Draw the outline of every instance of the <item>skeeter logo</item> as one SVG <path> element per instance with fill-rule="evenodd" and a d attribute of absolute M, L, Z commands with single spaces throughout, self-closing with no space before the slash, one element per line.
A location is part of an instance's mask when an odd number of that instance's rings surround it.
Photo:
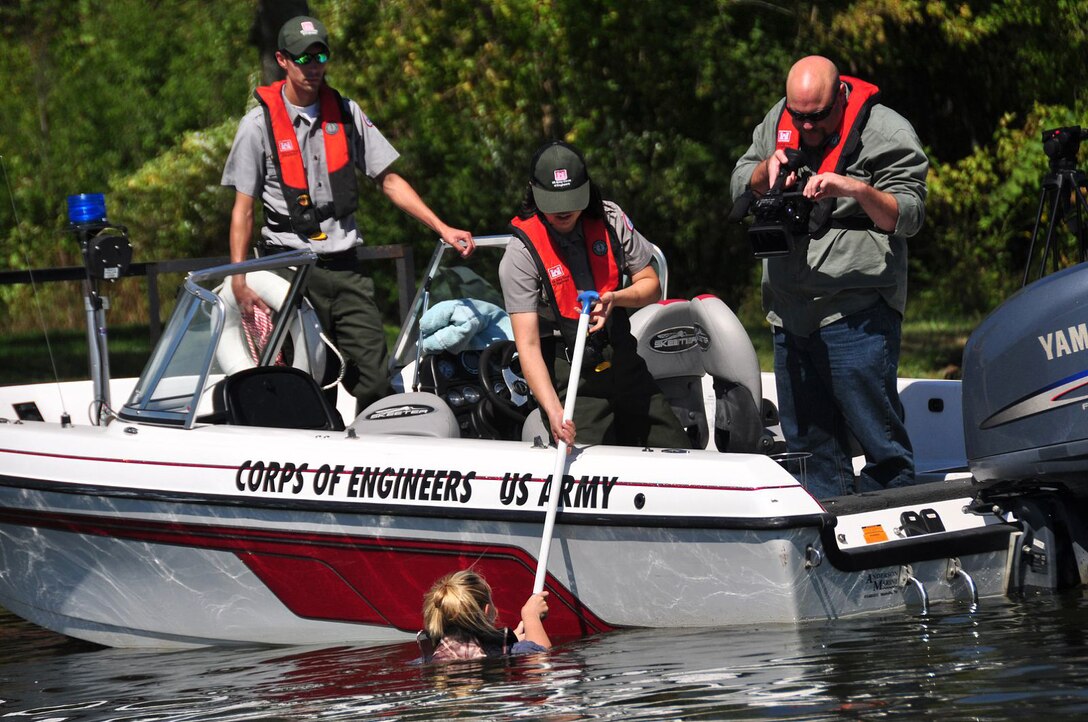
<path fill-rule="evenodd" d="M 650 340 L 650 347 L 653 351 L 661 353 L 681 353 L 697 346 L 704 350 L 709 347 L 710 339 L 701 327 L 697 326 L 679 326 L 663 330 L 654 335 Z"/>
<path fill-rule="evenodd" d="M 435 409 L 429 406 L 413 404 L 406 404 L 404 405 L 381 409 L 371 413 L 366 418 L 369 420 L 380 420 L 397 418 L 414 417 L 423 415 L 433 413 Z"/>

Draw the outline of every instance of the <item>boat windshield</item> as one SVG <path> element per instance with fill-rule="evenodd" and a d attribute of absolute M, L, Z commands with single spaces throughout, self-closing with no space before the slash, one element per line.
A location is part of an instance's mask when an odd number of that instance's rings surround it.
<path fill-rule="evenodd" d="M 307 321 L 301 318 L 299 288 L 314 259 L 313 253 L 299 252 L 191 272 L 185 280 L 173 313 L 130 397 L 118 413 L 121 419 L 190 427 L 204 416 L 216 413 L 212 389 L 225 376 L 245 368 L 273 363 L 287 363 L 308 369 L 316 360 L 309 358 L 306 328 Z M 256 292 L 274 312 L 271 317 L 258 315 L 253 321 L 244 323 L 230 286 L 230 276 L 246 273 L 247 285 Z"/>
<path fill-rule="evenodd" d="M 470 299 L 495 305 L 501 309 L 504 305 L 498 274 L 499 264 L 510 236 L 487 236 L 475 238 L 477 250 L 466 260 L 444 243 L 439 242 L 425 272 L 412 304 L 409 317 L 405 321 L 394 347 L 391 362 L 392 369 L 403 368 L 414 362 L 420 315 L 444 302 Z"/>

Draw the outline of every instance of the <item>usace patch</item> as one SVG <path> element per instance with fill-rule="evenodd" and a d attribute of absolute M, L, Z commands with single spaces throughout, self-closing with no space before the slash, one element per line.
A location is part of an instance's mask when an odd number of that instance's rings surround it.
<path fill-rule="evenodd" d="M 593 253 L 598 256 L 605 256 L 607 252 L 607 248 L 606 243 L 602 240 L 596 240 L 593 244 L 592 249 Z"/>

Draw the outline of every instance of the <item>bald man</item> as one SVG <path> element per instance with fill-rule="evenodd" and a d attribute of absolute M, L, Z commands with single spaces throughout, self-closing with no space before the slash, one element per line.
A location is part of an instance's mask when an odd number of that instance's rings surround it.
<path fill-rule="evenodd" d="M 787 76 L 785 97 L 773 106 L 753 133 L 752 144 L 733 169 L 731 188 L 734 201 L 747 190 L 765 194 L 786 164 L 786 148 L 803 151 L 806 163 L 799 173 L 787 172 L 786 188 L 801 188 L 804 196 L 814 202 L 808 238 L 797 242 L 789 255 L 763 259 L 762 304 L 774 332 L 774 366 L 782 428 L 789 450 L 808 452 L 807 486 L 816 498 L 908 485 L 914 482 L 913 454 L 897 390 L 898 361 L 907 287 L 907 241 L 923 226 L 928 160 L 909 121 L 878 102 L 879 89 L 864 80 L 842 76 L 833 62 L 818 55 L 796 61 Z M 859 476 L 854 478 L 850 436 L 859 442 L 866 459 Z"/>

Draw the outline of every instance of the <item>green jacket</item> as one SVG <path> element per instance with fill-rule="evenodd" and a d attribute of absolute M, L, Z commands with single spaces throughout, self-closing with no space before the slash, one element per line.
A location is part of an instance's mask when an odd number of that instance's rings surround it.
<path fill-rule="evenodd" d="M 809 335 L 818 328 L 869 307 L 882 299 L 901 314 L 905 311 L 907 288 L 907 239 L 917 233 L 923 224 L 928 160 L 910 123 L 896 112 L 880 104 L 873 106 L 857 151 L 847 162 L 844 174 L 863 181 L 896 197 L 900 214 L 894 233 L 831 227 L 820 236 L 798 244 L 791 255 L 764 259 L 762 288 L 763 304 L 769 322 L 800 335 Z M 784 97 L 770 110 L 754 132 L 752 144 L 733 169 L 731 191 L 734 201 L 744 192 L 755 166 L 774 152 L 777 123 L 785 102 Z M 832 221 L 868 218 L 855 200 L 841 198 L 823 202 L 833 202 Z"/>

